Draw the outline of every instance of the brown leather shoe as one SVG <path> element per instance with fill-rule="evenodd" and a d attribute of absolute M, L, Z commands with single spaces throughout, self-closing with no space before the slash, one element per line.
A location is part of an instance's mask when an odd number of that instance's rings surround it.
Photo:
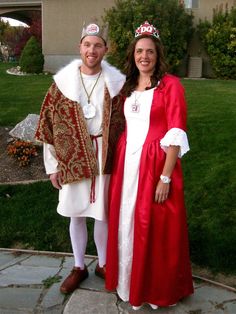
<path fill-rule="evenodd" d="M 97 264 L 95 270 L 95 274 L 99 277 L 103 279 L 105 279 L 106 271 L 106 265 L 105 265 L 102 267 L 99 266 L 99 264 Z"/>
<path fill-rule="evenodd" d="M 83 270 L 78 267 L 74 267 L 71 272 L 69 276 L 65 279 L 60 287 L 60 291 L 65 294 L 71 293 L 76 289 L 79 287 L 80 283 L 88 277 L 88 271 L 86 265 L 85 268 Z"/>

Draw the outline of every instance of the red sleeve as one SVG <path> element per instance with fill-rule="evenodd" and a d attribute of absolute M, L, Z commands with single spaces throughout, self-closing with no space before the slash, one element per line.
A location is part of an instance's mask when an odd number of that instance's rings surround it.
<path fill-rule="evenodd" d="M 184 88 L 177 77 L 172 76 L 168 76 L 164 82 L 165 86 L 165 97 L 166 117 L 167 121 L 168 129 L 169 130 L 173 128 L 179 128 L 185 131 L 186 131 L 187 108 L 187 106 L 185 98 L 185 92 Z"/>

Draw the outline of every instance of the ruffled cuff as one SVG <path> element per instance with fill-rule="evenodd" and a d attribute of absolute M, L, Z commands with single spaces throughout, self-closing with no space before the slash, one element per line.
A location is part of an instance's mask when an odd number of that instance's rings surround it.
<path fill-rule="evenodd" d="M 166 152 L 168 147 L 171 145 L 176 146 L 180 146 L 180 148 L 178 156 L 180 158 L 186 153 L 190 150 L 187 136 L 186 132 L 181 129 L 177 128 L 173 128 L 169 130 L 161 140 L 160 143 L 162 149 Z"/>
<path fill-rule="evenodd" d="M 56 158 L 56 155 L 54 146 L 50 144 L 44 143 L 43 146 L 43 150 L 44 164 L 46 171 L 47 174 L 50 174 L 58 172 L 58 167 L 57 169 L 58 163 L 58 162 Z"/>

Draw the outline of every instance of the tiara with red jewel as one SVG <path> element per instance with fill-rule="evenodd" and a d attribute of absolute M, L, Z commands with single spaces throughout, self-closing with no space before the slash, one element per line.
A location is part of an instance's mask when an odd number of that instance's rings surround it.
<path fill-rule="evenodd" d="M 148 23 L 150 22 L 146 21 L 138 27 L 135 32 L 135 37 L 137 37 L 143 35 L 148 35 L 153 36 L 157 38 L 161 37 L 159 35 L 159 31 L 152 25 Z"/>

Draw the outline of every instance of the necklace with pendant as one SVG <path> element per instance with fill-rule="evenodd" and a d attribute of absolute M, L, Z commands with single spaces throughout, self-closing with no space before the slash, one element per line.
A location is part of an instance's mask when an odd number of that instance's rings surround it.
<path fill-rule="evenodd" d="M 138 103 L 138 99 L 141 97 L 142 93 L 140 89 L 140 93 L 137 98 L 137 91 L 134 91 L 134 95 L 135 99 L 133 104 L 131 106 L 131 112 L 135 113 L 139 113 L 141 105 L 139 101 Z M 142 86 L 148 87 L 151 83 L 150 78 L 148 78 L 144 83 L 146 84 L 143 84 L 139 83 L 140 88 Z M 146 88 L 143 90 L 144 91 Z"/>
<path fill-rule="evenodd" d="M 138 100 L 141 96 L 142 95 L 141 91 L 139 95 L 137 98 L 137 93 L 138 92 L 134 91 L 134 95 L 135 99 L 133 104 L 131 104 L 131 112 L 135 113 L 139 113 L 141 104 L 138 102 Z"/>
<path fill-rule="evenodd" d="M 81 71 L 81 68 L 79 68 L 80 70 L 80 76 L 82 84 L 82 85 L 87 96 L 87 104 L 86 104 L 82 107 L 84 115 L 86 119 L 90 119 L 94 117 L 95 117 L 96 113 L 96 109 L 94 105 L 90 103 L 91 96 L 96 86 L 101 75 L 102 71 L 101 70 L 90 92 L 89 94 L 85 86 Z"/>

